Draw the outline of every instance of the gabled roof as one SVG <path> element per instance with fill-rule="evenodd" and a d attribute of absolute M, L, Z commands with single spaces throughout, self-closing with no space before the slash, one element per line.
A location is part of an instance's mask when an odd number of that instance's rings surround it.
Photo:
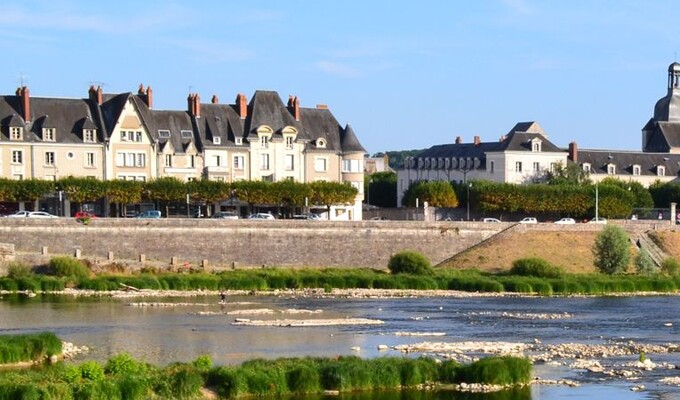
<path fill-rule="evenodd" d="M 199 127 L 200 142 L 207 146 L 214 145 L 213 140 L 216 136 L 220 138 L 220 146 L 235 146 L 235 138 L 243 138 L 244 134 L 244 122 L 234 110 L 234 106 L 226 104 L 201 104 L 201 117 L 195 121 Z"/>
<path fill-rule="evenodd" d="M 154 139 L 160 143 L 165 142 L 171 142 L 175 152 L 183 152 L 186 144 L 194 140 L 194 130 L 191 118 L 188 112 L 184 111 L 150 110 L 149 116 L 151 121 L 149 124 L 150 133 Z M 170 132 L 170 138 L 162 138 L 158 135 L 160 130 L 166 130 Z M 191 133 L 186 137 L 182 136 L 182 131 L 187 131 Z"/>
<path fill-rule="evenodd" d="M 255 93 L 248 106 L 248 116 L 245 127 L 246 138 L 251 139 L 259 126 L 266 125 L 273 129 L 275 134 L 279 134 L 282 129 L 287 126 L 292 126 L 301 131 L 300 124 L 289 111 L 282 101 L 277 92 L 271 91 L 264 91 L 258 90 Z"/>
<path fill-rule="evenodd" d="M 680 172 L 680 154 L 661 153 L 622 151 L 596 150 L 579 149 L 577 161 L 579 165 L 590 164 L 591 170 L 590 172 L 596 174 L 608 174 L 607 165 L 615 165 L 617 175 L 628 175 L 633 176 L 633 165 L 639 165 L 641 168 L 641 175 L 646 176 L 657 176 L 657 166 L 664 166 L 666 169 L 665 176 L 677 176 Z"/>
<path fill-rule="evenodd" d="M 329 109 L 309 108 L 300 108 L 300 117 L 301 129 L 299 129 L 299 134 L 298 139 L 302 139 L 307 141 L 306 147 L 308 151 L 327 151 L 342 152 L 341 136 L 344 131 Z M 326 142 L 325 148 L 317 148 L 317 139 L 324 139 Z M 352 138 L 347 138 L 350 142 Z"/>

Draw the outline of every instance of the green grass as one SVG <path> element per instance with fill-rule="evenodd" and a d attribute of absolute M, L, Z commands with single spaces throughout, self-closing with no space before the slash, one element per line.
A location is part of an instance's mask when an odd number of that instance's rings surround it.
<path fill-rule="evenodd" d="M 0 336 L 0 364 L 15 363 L 20 362 L 41 360 L 51 356 L 61 354 L 62 348 L 62 342 L 55 334 L 48 332 L 20 335 L 6 335 Z"/>

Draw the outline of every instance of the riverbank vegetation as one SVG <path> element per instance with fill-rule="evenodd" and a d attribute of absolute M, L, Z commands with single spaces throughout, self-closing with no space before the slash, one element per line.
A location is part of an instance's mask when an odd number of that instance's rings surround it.
<path fill-rule="evenodd" d="M 27 362 L 46 359 L 52 356 L 61 354 L 62 350 L 62 342 L 54 333 L 48 332 L 42 332 L 44 333 L 19 335 L 0 335 L 0 364 Z"/>
<path fill-rule="evenodd" d="M 213 366 L 210 357 L 202 356 L 189 363 L 174 363 L 164 367 L 157 367 L 134 359 L 126 354 L 118 354 L 103 364 L 88 360 L 78 365 L 62 363 L 29 369 L 0 371 L 0 399 L 88 399 L 95 398 L 120 399 L 177 398 L 201 398 L 206 388 L 222 398 L 230 399 L 243 397 L 318 394 L 328 390 L 343 392 L 380 390 L 394 390 L 440 384 L 473 383 L 512 386 L 529 384 L 532 371 L 530 360 L 506 356 L 485 358 L 471 364 L 463 365 L 451 360 L 440 362 L 430 358 L 383 357 L 372 359 L 363 359 L 353 356 L 330 358 L 305 357 L 270 360 L 259 359 L 248 361 L 238 366 Z"/>

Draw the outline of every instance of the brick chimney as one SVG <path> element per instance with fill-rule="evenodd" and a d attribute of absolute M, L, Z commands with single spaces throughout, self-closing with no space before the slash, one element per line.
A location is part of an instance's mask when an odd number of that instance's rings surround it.
<path fill-rule="evenodd" d="M 214 104 L 219 104 L 219 100 L 217 96 L 217 95 L 214 94 L 211 99 L 211 103 Z"/>
<path fill-rule="evenodd" d="M 89 100 L 99 105 L 102 105 L 103 101 L 103 94 L 101 86 L 99 86 L 96 88 L 92 85 L 91 85 L 88 91 L 89 96 Z"/>
<path fill-rule="evenodd" d="M 480 136 L 474 136 L 474 144 L 477 148 L 481 143 L 481 141 Z"/>
<path fill-rule="evenodd" d="M 572 162 L 577 163 L 578 161 L 578 149 L 576 141 L 569 143 L 568 152 L 568 157 Z"/>
<path fill-rule="evenodd" d="M 239 93 L 236 98 L 236 105 L 238 113 L 241 119 L 245 119 L 247 116 L 248 111 L 247 110 L 247 100 L 245 95 L 241 93 Z"/>
<path fill-rule="evenodd" d="M 193 116 L 197 118 L 200 118 L 200 96 L 197 94 L 190 94 L 187 99 L 188 103 L 188 112 Z"/>
<path fill-rule="evenodd" d="M 317 104 L 316 107 L 317 109 L 321 109 L 325 110 L 329 109 L 327 105 L 325 104 Z"/>
<path fill-rule="evenodd" d="M 22 116 L 25 122 L 30 121 L 31 114 L 30 109 L 30 99 L 29 90 L 27 86 L 23 86 L 18 88 L 17 87 L 16 96 L 20 97 L 20 101 L 22 109 Z"/>
<path fill-rule="evenodd" d="M 455 144 L 461 144 L 462 142 L 462 138 L 459 136 L 457 136 L 455 140 Z"/>
<path fill-rule="evenodd" d="M 297 96 L 295 96 L 289 95 L 288 106 L 288 107 L 292 113 L 296 121 L 300 121 L 300 117 L 299 100 Z"/>
<path fill-rule="evenodd" d="M 153 91 L 151 87 L 152 86 L 150 86 L 145 89 L 143 85 L 144 84 L 140 84 L 138 90 L 138 96 L 145 102 L 147 106 L 151 109 L 153 108 Z"/>

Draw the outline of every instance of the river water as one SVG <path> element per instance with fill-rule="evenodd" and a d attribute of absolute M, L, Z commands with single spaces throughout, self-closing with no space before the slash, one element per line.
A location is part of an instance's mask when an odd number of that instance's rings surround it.
<path fill-rule="evenodd" d="M 163 365 L 176 361 L 190 361 L 203 354 L 211 355 L 215 364 L 236 364 L 248 359 L 305 356 L 357 355 L 365 358 L 401 354 L 395 350 L 379 351 L 378 345 L 393 346 L 427 341 L 442 342 L 480 341 L 554 344 L 563 343 L 601 344 L 632 341 L 651 344 L 678 343 L 680 296 L 556 298 L 501 297 L 365 299 L 253 296 L 229 296 L 225 305 L 220 305 L 218 295 L 181 298 L 81 298 L 46 296 L 29 297 L 12 295 L 0 300 L 0 335 L 52 331 L 66 341 L 90 347 L 90 352 L 77 358 L 104 360 L 123 351 L 154 364 Z M 661 383 L 660 378 L 680 376 L 680 369 L 658 369 L 642 373 L 634 381 L 567 367 L 574 360 L 562 360 L 560 364 L 535 364 L 534 374 L 547 379 L 569 379 L 578 381 L 581 386 L 533 385 L 531 389 L 503 395 L 484 395 L 403 393 L 386 397 L 423 400 L 445 399 L 617 399 L 680 399 L 680 388 Z M 261 327 L 232 325 L 237 318 L 266 319 L 326 319 L 347 317 L 377 319 L 385 322 L 381 325 L 302 327 Z M 680 353 L 646 355 L 653 361 L 680 366 Z M 274 314 L 233 315 L 230 311 L 272 309 Z M 637 355 L 600 360 L 604 364 L 636 361 Z M 157 303 L 181 303 L 177 307 L 131 306 L 138 302 Z M 437 336 L 399 336 L 397 332 L 437 333 Z M 282 314 L 289 309 L 317 311 L 309 314 Z M 633 386 L 645 385 L 642 391 L 632 391 Z M 541 314 L 564 318 L 540 318 Z"/>

